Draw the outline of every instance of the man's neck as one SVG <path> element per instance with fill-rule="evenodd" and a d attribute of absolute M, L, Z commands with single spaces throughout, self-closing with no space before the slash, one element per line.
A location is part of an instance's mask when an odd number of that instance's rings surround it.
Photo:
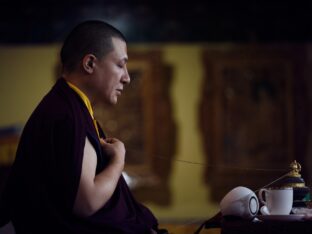
<path fill-rule="evenodd" d="M 95 101 L 95 99 L 92 92 L 88 89 L 88 86 L 86 82 L 88 78 L 89 77 L 85 77 L 78 74 L 72 73 L 68 74 L 63 74 L 62 78 L 63 77 L 67 82 L 69 82 L 75 86 L 85 94 L 88 98 L 92 106 L 94 105 Z"/>

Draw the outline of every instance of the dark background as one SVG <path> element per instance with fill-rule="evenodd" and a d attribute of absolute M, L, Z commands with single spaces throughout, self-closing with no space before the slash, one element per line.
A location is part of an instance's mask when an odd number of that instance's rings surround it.
<path fill-rule="evenodd" d="M 311 4 L 298 1 L 249 1 L 245 3 L 234 1 L 190 1 L 183 3 L 184 1 L 124 1 L 76 0 L 62 1 L 58 0 L 36 1 L 26 1 L 0 0 L 0 44 L 17 44 L 50 43 L 62 41 L 69 30 L 76 24 L 87 19 L 97 19 L 106 20 L 121 30 L 126 36 L 130 42 L 224 42 L 292 42 L 297 43 L 308 42 L 312 40 L 312 17 Z"/>

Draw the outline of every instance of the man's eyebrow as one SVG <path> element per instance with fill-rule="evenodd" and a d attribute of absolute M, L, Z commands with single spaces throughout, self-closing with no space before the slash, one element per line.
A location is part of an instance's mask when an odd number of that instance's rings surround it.
<path fill-rule="evenodd" d="M 126 64 L 127 64 L 128 60 L 128 57 L 124 57 L 120 60 L 119 61 Z"/>

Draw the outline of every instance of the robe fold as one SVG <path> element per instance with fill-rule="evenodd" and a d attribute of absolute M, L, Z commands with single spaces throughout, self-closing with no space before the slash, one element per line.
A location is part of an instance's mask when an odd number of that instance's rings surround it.
<path fill-rule="evenodd" d="M 85 141 L 87 136 L 97 153 L 97 166 L 96 173 L 100 173 L 108 164 L 109 158 L 102 150 L 92 119 L 86 107 L 80 98 L 68 85 L 62 77 L 56 83 L 35 109 L 24 128 L 17 151 L 16 158 L 11 170 L 7 185 L 2 197 L 0 224 L 4 224 L 11 219 L 17 233 L 38 234 L 60 233 L 91 234 L 110 234 L 125 233 L 142 234 L 149 233 L 151 228 L 157 229 L 157 221 L 149 210 L 134 199 L 123 177 L 119 179 L 116 189 L 107 203 L 92 216 L 85 218 L 79 217 L 73 214 L 73 208 L 79 185 Z M 105 138 L 103 131 L 100 129 L 101 136 Z"/>

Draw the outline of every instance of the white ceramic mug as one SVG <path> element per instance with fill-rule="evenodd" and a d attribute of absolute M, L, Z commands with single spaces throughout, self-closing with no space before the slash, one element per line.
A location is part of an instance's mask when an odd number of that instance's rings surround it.
<path fill-rule="evenodd" d="M 293 188 L 291 187 L 285 187 L 283 188 L 266 188 L 260 189 L 258 193 L 259 199 L 264 205 L 265 206 L 262 206 L 260 210 L 263 215 L 289 215 L 292 208 L 293 202 Z"/>

